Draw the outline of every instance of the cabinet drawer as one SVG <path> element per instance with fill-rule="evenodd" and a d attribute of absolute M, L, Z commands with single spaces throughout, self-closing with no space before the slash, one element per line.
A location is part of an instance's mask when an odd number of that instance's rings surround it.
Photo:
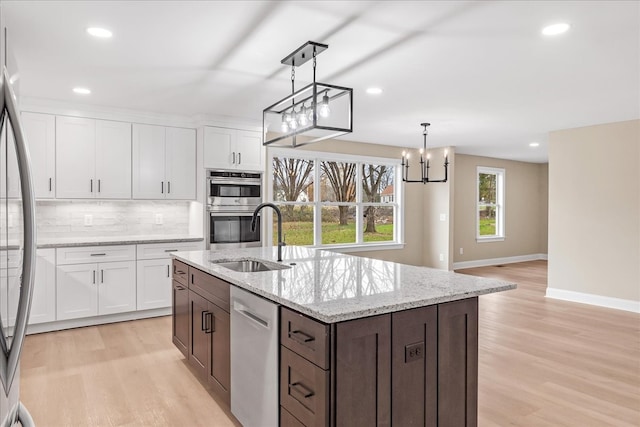
<path fill-rule="evenodd" d="M 305 427 L 305 426 L 285 409 L 282 407 L 280 407 L 280 427 Z"/>
<path fill-rule="evenodd" d="M 230 309 L 230 284 L 226 282 L 192 267 L 189 267 L 189 289 L 191 289 L 228 312 Z"/>
<path fill-rule="evenodd" d="M 167 259 L 171 257 L 171 252 L 180 251 L 189 251 L 202 250 L 203 244 L 202 242 L 179 242 L 175 243 L 163 243 L 141 244 L 137 245 L 137 260 L 152 259 Z"/>
<path fill-rule="evenodd" d="M 322 369 L 284 347 L 281 346 L 280 393 L 280 401 L 282 406 L 306 426 L 323 426 L 327 425 L 329 414 L 329 372 Z"/>
<path fill-rule="evenodd" d="M 86 263 L 126 261 L 135 261 L 135 245 L 117 245 L 115 246 L 99 246 L 77 247 L 65 247 L 56 249 L 57 265 L 79 264 Z"/>
<path fill-rule="evenodd" d="M 178 282 L 188 287 L 188 265 L 178 260 L 174 259 L 173 262 L 173 279 Z"/>
<path fill-rule="evenodd" d="M 329 336 L 330 338 L 329 326 L 288 309 L 282 306 L 281 315 L 281 344 L 292 350 L 323 369 L 329 369 Z"/>

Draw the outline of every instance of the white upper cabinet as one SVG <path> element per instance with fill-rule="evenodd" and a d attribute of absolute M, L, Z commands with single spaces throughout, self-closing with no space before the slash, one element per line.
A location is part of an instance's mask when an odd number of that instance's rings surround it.
<path fill-rule="evenodd" d="M 161 199 L 192 200 L 196 198 L 196 137 L 194 129 L 174 128 L 150 125 L 133 124 L 133 199 Z"/>
<path fill-rule="evenodd" d="M 105 121 L 83 118 L 57 116 L 56 121 L 56 175 L 57 179 L 56 194 L 58 198 L 109 198 L 126 199 L 131 198 L 131 128 L 129 123 Z"/>
<path fill-rule="evenodd" d="M 163 199 L 164 197 L 165 148 L 165 128 L 160 126 L 133 124 L 133 199 Z"/>
<path fill-rule="evenodd" d="M 61 198 L 94 198 L 95 156 L 95 120 L 83 118 L 57 116 L 56 121 L 56 156 L 57 176 L 56 197 Z"/>
<path fill-rule="evenodd" d="M 166 127 L 165 172 L 165 177 L 167 189 L 166 194 L 166 199 L 185 200 L 191 200 L 196 199 L 196 129 L 176 128 Z"/>
<path fill-rule="evenodd" d="M 42 199 L 50 199 L 55 197 L 55 188 L 56 184 L 55 175 L 55 115 L 27 112 L 23 112 L 21 115 L 22 122 L 31 159 L 31 169 L 34 185 L 35 197 Z"/>
<path fill-rule="evenodd" d="M 251 170 L 261 171 L 264 167 L 262 160 L 263 147 L 262 146 L 260 132 L 238 130 L 234 129 L 210 127 L 204 127 L 204 167 L 212 169 L 228 169 Z"/>
<path fill-rule="evenodd" d="M 95 174 L 97 185 L 94 192 L 98 198 L 123 199 L 131 199 L 131 123 L 97 120 L 96 125 L 96 151 Z"/>
<path fill-rule="evenodd" d="M 21 198 L 21 190 L 15 143 L 12 130 L 7 125 L 2 129 L 0 148 L 0 161 L 2 165 L 7 165 L 6 174 L 4 170 L 0 175 L 0 197 L 16 199 Z"/>

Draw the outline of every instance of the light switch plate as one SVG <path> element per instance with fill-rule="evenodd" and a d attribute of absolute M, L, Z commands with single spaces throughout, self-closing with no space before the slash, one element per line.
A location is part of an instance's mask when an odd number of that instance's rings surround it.
<path fill-rule="evenodd" d="M 441 213 L 440 216 L 440 221 L 446 221 L 446 215 L 445 213 Z"/>

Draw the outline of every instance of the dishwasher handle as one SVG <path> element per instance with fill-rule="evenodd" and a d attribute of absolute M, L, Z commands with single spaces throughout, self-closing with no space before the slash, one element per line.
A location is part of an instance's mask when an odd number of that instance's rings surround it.
<path fill-rule="evenodd" d="M 243 316 L 247 318 L 261 326 L 269 330 L 270 325 L 268 320 L 264 320 L 258 315 L 250 311 L 250 309 L 243 304 L 238 302 L 239 301 L 234 301 L 233 309 L 238 313 Z"/>

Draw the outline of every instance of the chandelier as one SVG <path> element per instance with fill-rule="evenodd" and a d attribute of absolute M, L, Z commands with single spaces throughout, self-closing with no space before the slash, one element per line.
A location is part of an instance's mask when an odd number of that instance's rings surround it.
<path fill-rule="evenodd" d="M 327 49 L 329 45 L 308 41 L 282 60 L 282 64 L 291 65 L 291 94 L 263 110 L 263 146 L 271 145 L 296 147 L 340 136 L 353 131 L 352 117 L 353 109 L 353 89 L 325 83 L 316 82 L 316 75 L 317 55 Z M 312 83 L 296 91 L 295 86 L 295 69 L 312 59 L 313 77 Z M 267 139 L 267 132 L 271 132 L 270 139 Z"/>
<path fill-rule="evenodd" d="M 419 149 L 420 159 L 421 179 L 409 180 L 409 165 L 410 153 L 406 151 L 402 151 L 402 181 L 410 183 L 424 183 L 422 184 L 437 182 L 447 182 L 448 176 L 448 167 L 449 163 L 448 158 L 448 150 L 445 149 L 444 154 L 444 179 L 434 180 L 429 178 L 430 161 L 431 157 L 427 151 L 426 142 L 426 138 L 428 133 L 427 129 L 430 125 L 430 123 L 420 123 L 423 128 L 423 147 Z M 426 154 L 426 162 L 424 157 Z"/>

